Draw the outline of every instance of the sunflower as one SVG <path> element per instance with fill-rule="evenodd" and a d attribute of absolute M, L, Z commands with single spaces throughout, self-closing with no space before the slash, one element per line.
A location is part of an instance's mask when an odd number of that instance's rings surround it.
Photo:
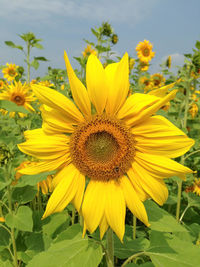
<path fill-rule="evenodd" d="M 134 67 L 135 63 L 135 59 L 133 58 L 129 58 L 129 70 L 131 71 Z"/>
<path fill-rule="evenodd" d="M 145 76 L 141 76 L 143 77 L 140 77 L 139 82 L 140 86 L 141 84 L 144 90 L 144 92 L 146 92 L 152 89 L 153 87 L 153 83 L 150 77 Z"/>
<path fill-rule="evenodd" d="M 193 188 L 192 192 L 198 195 L 199 197 L 200 195 L 200 179 L 195 179 L 195 181 L 193 183 Z"/>
<path fill-rule="evenodd" d="M 159 73 L 154 73 L 156 74 L 151 75 L 151 79 L 153 83 L 154 88 L 158 88 L 164 85 L 165 83 L 165 79 L 163 75 Z"/>
<path fill-rule="evenodd" d="M 171 56 L 168 56 L 167 60 L 166 61 L 166 66 L 169 70 L 171 67 Z"/>
<path fill-rule="evenodd" d="M 4 89 L 4 88 L 7 84 L 2 80 L 0 80 L 0 90 Z"/>
<path fill-rule="evenodd" d="M 87 58 L 90 54 L 97 55 L 97 51 L 91 47 L 92 46 L 88 44 L 84 51 L 82 53 L 84 58 Z"/>
<path fill-rule="evenodd" d="M 0 217 L 0 222 L 5 222 L 5 218 L 4 217 Z"/>
<path fill-rule="evenodd" d="M 198 105 L 194 103 L 193 103 L 190 108 L 189 111 L 189 112 L 191 115 L 192 119 L 196 118 L 195 117 L 198 113 Z"/>
<path fill-rule="evenodd" d="M 137 54 L 140 61 L 147 63 L 155 56 L 155 52 L 152 51 L 152 47 L 153 47 L 151 43 L 149 41 L 145 40 L 143 41 L 145 42 L 139 42 L 139 43 L 136 48 Z"/>
<path fill-rule="evenodd" d="M 2 72 L 4 76 L 4 78 L 8 80 L 9 81 L 13 81 L 18 74 L 17 69 L 19 67 L 14 64 L 12 64 L 6 63 L 7 67 L 2 69 Z"/>
<path fill-rule="evenodd" d="M 162 98 L 150 95 L 136 93 L 128 97 L 129 87 L 129 74 L 128 53 L 124 55 L 120 62 L 111 64 L 104 69 L 101 63 L 96 56 L 90 55 L 87 62 L 86 71 L 86 79 L 87 89 L 75 74 L 65 53 L 64 57 L 68 74 L 69 81 L 74 102 L 55 90 L 39 85 L 32 86 L 34 92 L 43 105 L 42 110 L 43 124 L 41 129 L 29 130 L 24 133 L 27 142 L 18 145 L 21 151 L 41 160 L 34 165 L 19 171 L 24 174 L 35 174 L 47 171 L 58 170 L 53 179 L 54 190 L 48 202 L 43 218 L 53 213 L 62 211 L 71 201 L 84 218 L 84 234 L 87 228 L 92 234 L 99 225 L 100 232 L 101 239 L 110 225 L 120 240 L 124 239 L 126 206 L 130 209 L 132 213 L 146 225 L 149 226 L 147 214 L 142 201 L 150 197 L 162 206 L 168 196 L 168 190 L 163 179 L 176 175 L 184 178 L 185 173 L 192 173 L 190 169 L 171 159 L 180 156 L 190 149 L 194 142 L 164 117 L 153 114 L 174 97 L 178 91 L 174 90 Z"/>
<path fill-rule="evenodd" d="M 36 99 L 30 91 L 30 87 L 25 83 L 24 85 L 19 81 L 20 82 L 16 82 L 12 83 L 6 87 L 5 88 L 0 95 L 0 100 L 8 100 L 13 102 L 19 106 L 23 106 L 25 108 L 30 111 L 35 111 L 31 105 L 30 106 L 30 102 L 34 101 Z"/>
<path fill-rule="evenodd" d="M 140 62 L 139 65 L 140 72 L 141 71 L 143 72 L 148 71 L 149 67 L 149 63 L 144 62 Z"/>

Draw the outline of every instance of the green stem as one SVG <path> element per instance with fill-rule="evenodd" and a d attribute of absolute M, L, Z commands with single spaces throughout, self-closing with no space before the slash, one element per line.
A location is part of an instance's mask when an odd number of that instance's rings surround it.
<path fill-rule="evenodd" d="M 190 83 L 188 82 L 186 89 L 185 104 L 185 108 L 183 121 L 183 125 L 182 125 L 184 130 L 186 129 L 187 125 L 187 121 L 189 105 L 189 97 L 190 87 Z M 180 212 L 181 202 L 182 186 L 182 180 L 178 181 L 178 186 L 177 201 L 176 214 L 176 218 L 177 222 L 179 222 Z M 185 161 L 184 154 L 182 157 L 181 155 L 181 159 L 180 163 L 183 165 Z"/>
<path fill-rule="evenodd" d="M 187 205 L 181 216 L 179 221 L 181 222 L 186 212 L 190 207 L 190 205 Z"/>
<path fill-rule="evenodd" d="M 27 46 L 27 82 L 29 85 L 30 81 L 30 45 L 28 41 Z"/>
<path fill-rule="evenodd" d="M 137 239 L 136 238 L 136 229 L 137 219 L 135 215 L 133 215 L 133 240 Z"/>
<path fill-rule="evenodd" d="M 126 265 L 134 259 L 138 257 L 139 256 L 144 255 L 144 252 L 141 252 L 137 253 L 129 257 L 121 266 L 122 267 L 126 266 Z"/>
<path fill-rule="evenodd" d="M 185 160 L 192 155 L 198 153 L 200 153 L 200 150 L 195 150 L 197 151 L 194 151 L 185 156 L 184 160 Z"/>
<path fill-rule="evenodd" d="M 13 258 L 14 263 L 13 261 L 13 263 L 14 267 L 18 267 L 17 252 L 16 244 L 15 239 L 15 232 L 13 227 L 11 227 L 11 229 L 10 233 L 12 242 L 13 250 L 14 257 Z M 13 214 L 12 205 L 11 192 L 10 185 L 8 185 L 7 188 L 8 203 L 9 209 L 11 214 Z M 6 174 L 6 179 L 8 180 L 9 178 Z M 9 175 L 9 172 L 8 173 Z"/>
<path fill-rule="evenodd" d="M 74 207 L 72 209 L 72 216 L 71 221 L 72 225 L 74 225 L 75 219 L 75 217 L 76 211 Z"/>
<path fill-rule="evenodd" d="M 114 245 L 113 236 L 113 232 L 111 228 L 109 228 L 107 232 L 106 241 L 107 239 L 107 246 L 106 255 L 107 255 L 106 259 L 107 263 L 107 267 L 114 267 Z"/>

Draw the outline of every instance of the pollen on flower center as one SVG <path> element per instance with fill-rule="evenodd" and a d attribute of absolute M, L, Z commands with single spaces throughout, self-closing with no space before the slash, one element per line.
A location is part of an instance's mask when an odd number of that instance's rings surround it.
<path fill-rule="evenodd" d="M 125 174 L 130 167 L 133 160 L 135 151 L 134 146 L 135 143 L 133 135 L 130 132 L 125 125 L 123 125 L 120 121 L 103 116 L 95 116 L 90 121 L 83 124 L 77 128 L 75 132 L 71 135 L 70 144 L 70 150 L 73 164 L 85 175 L 92 179 L 98 180 L 102 180 L 106 181 L 112 179 L 116 179 L 120 177 Z"/>
<path fill-rule="evenodd" d="M 12 97 L 12 101 L 16 103 L 18 105 L 23 105 L 25 101 L 24 98 L 18 95 L 16 95 Z"/>

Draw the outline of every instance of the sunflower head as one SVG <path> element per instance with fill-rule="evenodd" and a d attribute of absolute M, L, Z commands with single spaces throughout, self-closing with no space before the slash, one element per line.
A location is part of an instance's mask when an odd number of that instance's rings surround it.
<path fill-rule="evenodd" d="M 8 80 L 9 81 L 13 81 L 18 74 L 17 69 L 19 67 L 14 64 L 11 64 L 7 63 L 7 65 L 6 63 L 7 67 L 2 69 L 2 72 L 4 76 L 4 78 Z"/>
<path fill-rule="evenodd" d="M 139 42 L 139 43 L 136 48 L 137 54 L 140 61 L 147 63 L 155 56 L 155 52 L 152 51 L 153 46 L 152 45 L 149 41 L 145 40 L 143 42 Z"/>
<path fill-rule="evenodd" d="M 193 191 L 191 191 L 199 196 L 200 196 L 200 179 L 195 178 L 195 181 L 193 183 Z"/>
<path fill-rule="evenodd" d="M 191 114 L 193 120 L 195 118 L 198 112 L 198 105 L 194 103 L 193 103 L 189 110 L 190 115 Z"/>
<path fill-rule="evenodd" d="M 112 39 L 111 40 L 113 44 L 117 44 L 117 43 L 119 39 L 118 40 L 118 35 L 117 34 L 113 34 L 112 37 Z"/>
<path fill-rule="evenodd" d="M 139 65 L 139 70 L 143 72 L 148 71 L 149 67 L 149 63 L 144 62 L 140 62 Z"/>
<path fill-rule="evenodd" d="M 88 44 L 84 51 L 82 53 L 84 58 L 88 58 L 90 54 L 97 55 L 97 51 L 96 50 L 92 48 L 92 46 Z"/>
<path fill-rule="evenodd" d="M 100 237 L 102 239 L 109 225 L 122 241 L 125 229 L 126 205 L 132 213 L 142 221 L 145 225 L 149 226 L 147 214 L 142 201 L 151 197 L 161 206 L 166 200 L 169 193 L 162 178 L 193 172 L 191 170 L 170 159 L 182 155 L 191 147 L 194 142 L 162 116 L 154 116 L 157 111 L 168 102 L 175 97 L 176 90 L 166 94 L 163 98 L 152 95 L 138 93 L 128 96 L 129 90 L 129 67 L 128 54 L 126 53 L 118 63 L 109 64 L 104 68 L 98 58 L 92 54 L 88 57 L 86 68 L 86 87 L 77 77 L 65 52 L 64 55 L 73 101 L 54 90 L 41 85 L 32 85 L 35 94 L 43 104 L 42 109 L 43 124 L 41 129 L 37 129 L 25 132 L 26 141 L 18 146 L 21 151 L 38 159 L 35 165 L 22 169 L 19 173 L 34 174 L 45 171 L 58 170 L 52 181 L 54 189 L 46 208 L 43 219 L 53 213 L 62 211 L 71 202 L 84 217 L 84 234 L 87 228 L 92 234 L 99 225 L 100 229 Z"/>
<path fill-rule="evenodd" d="M 154 88 L 158 88 L 164 85 L 165 83 L 165 79 L 163 75 L 159 73 L 156 73 L 152 75 L 151 78 L 151 79 L 153 83 Z"/>
<path fill-rule="evenodd" d="M 171 56 L 168 56 L 167 60 L 166 61 L 166 66 L 169 70 L 171 67 L 171 60 L 172 62 Z"/>
<path fill-rule="evenodd" d="M 141 84 L 143 88 L 145 92 L 146 92 L 152 89 L 153 87 L 153 83 L 150 77 L 145 76 L 141 76 L 143 77 L 140 77 L 139 82 L 140 86 Z"/>
<path fill-rule="evenodd" d="M 5 88 L 0 95 L 0 100 L 8 100 L 13 102 L 17 105 L 19 106 L 23 106 L 25 108 L 30 111 L 34 111 L 34 110 L 30 104 L 30 102 L 34 101 L 35 100 L 35 96 L 34 98 L 33 93 L 31 93 L 30 88 L 26 83 L 24 84 L 23 84 L 19 81 L 20 82 L 15 82 L 5 87 Z"/>

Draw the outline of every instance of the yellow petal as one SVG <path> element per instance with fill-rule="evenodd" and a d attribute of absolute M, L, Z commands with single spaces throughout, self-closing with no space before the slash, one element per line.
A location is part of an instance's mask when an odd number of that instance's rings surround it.
<path fill-rule="evenodd" d="M 68 118 L 76 122 L 80 122 L 84 121 L 84 119 L 81 113 L 76 107 L 73 102 L 63 95 L 55 90 L 49 88 L 41 85 L 37 85 L 35 84 L 30 87 L 33 89 L 33 90 L 38 99 L 44 104 L 60 112 Z"/>
<path fill-rule="evenodd" d="M 63 138 L 59 138 L 58 136 L 46 136 L 46 138 L 45 138 L 41 136 L 41 138 L 36 139 L 29 139 L 25 142 L 18 145 L 18 148 L 23 152 L 39 159 L 48 160 L 59 158 L 65 154 L 69 153 L 69 145 L 67 144 L 69 139 L 67 137 L 64 142 Z"/>
<path fill-rule="evenodd" d="M 108 91 L 106 77 L 105 71 L 101 63 L 97 57 L 95 55 L 91 54 L 88 59 L 86 67 L 86 82 L 89 96 L 96 109 L 98 114 L 102 114 L 106 104 Z"/>
<path fill-rule="evenodd" d="M 108 93 L 108 99 L 106 107 L 106 112 L 111 115 L 116 114 L 117 112 L 124 103 L 128 94 L 129 86 L 129 70 L 128 55 L 126 52 L 125 54 L 119 63 L 114 63 L 107 66 L 105 70 L 108 81 L 109 90 Z"/>
<path fill-rule="evenodd" d="M 83 174 L 79 173 L 77 177 L 78 188 L 76 193 L 72 201 L 73 204 L 78 212 L 80 211 L 81 206 L 83 199 L 84 192 L 85 188 L 85 176 Z"/>
<path fill-rule="evenodd" d="M 74 125 L 75 127 L 78 123 L 68 119 L 64 114 L 60 112 L 45 105 L 44 104 L 41 108 L 42 113 L 43 123 L 42 127 L 45 133 L 49 134 L 62 133 L 70 133 L 74 132 Z"/>
<path fill-rule="evenodd" d="M 147 214 L 145 208 L 143 204 L 139 198 L 130 181 L 128 178 L 128 177 L 123 176 L 120 180 L 120 185 L 124 193 L 124 197 L 127 205 L 128 207 L 134 215 L 146 225 L 149 226 Z"/>
<path fill-rule="evenodd" d="M 181 174 L 185 174 L 194 172 L 192 170 L 182 165 L 175 161 L 163 156 L 160 156 L 152 154 L 146 154 L 136 151 L 136 154 L 134 160 L 135 160 L 133 164 L 137 163 L 149 172 L 155 177 L 160 179 L 165 178 L 167 178 L 173 176 L 178 176 Z"/>
<path fill-rule="evenodd" d="M 33 175 L 38 174 L 44 172 L 46 172 L 58 169 L 58 168 L 64 164 L 68 164 L 71 160 L 70 155 L 69 153 L 61 157 L 54 160 L 47 161 L 35 162 L 35 165 L 32 165 L 17 171 L 20 172 L 18 173 L 29 175 Z"/>
<path fill-rule="evenodd" d="M 79 171 L 74 167 L 73 171 L 69 172 L 63 170 L 64 179 L 62 179 L 58 185 L 57 185 L 48 201 L 47 205 L 43 218 L 45 218 L 51 214 L 53 213 L 62 211 L 72 200 L 74 197 L 77 191 L 79 183 L 78 182 L 78 177 Z"/>
<path fill-rule="evenodd" d="M 108 225 L 105 215 L 102 217 L 102 219 L 99 226 L 100 230 L 100 239 L 102 239 L 104 235 L 108 228 Z"/>
<path fill-rule="evenodd" d="M 178 157 L 186 153 L 191 147 L 194 143 L 194 141 L 186 136 L 184 132 L 179 129 L 169 121 L 165 118 L 161 116 L 155 116 L 151 117 L 132 128 L 132 132 L 136 141 L 135 148 L 144 153 L 152 153 L 158 155 L 162 155 L 167 157 L 172 158 Z"/>
<path fill-rule="evenodd" d="M 127 174 L 131 182 L 134 189 L 138 196 L 141 201 L 144 201 L 149 198 L 149 196 L 144 190 L 140 183 L 139 184 L 138 180 L 134 179 L 135 177 L 135 173 L 134 173 L 132 168 L 130 168 L 127 172 Z"/>
<path fill-rule="evenodd" d="M 66 142 L 64 143 L 69 143 L 70 138 L 64 134 L 55 134 L 52 136 L 53 135 L 48 135 L 44 132 L 42 128 L 37 128 L 39 129 L 29 130 L 28 130 L 24 132 L 24 136 L 26 140 L 30 140 L 32 141 L 34 139 L 39 140 L 49 138 L 51 140 L 55 140 L 53 141 L 57 140 L 57 138 L 61 141 Z"/>
<path fill-rule="evenodd" d="M 134 174 L 134 179 L 137 180 L 138 183 L 140 183 L 146 193 L 156 202 L 160 205 L 163 205 L 166 201 L 168 197 L 168 190 L 163 180 L 154 178 L 155 177 L 151 176 L 149 172 L 148 172 L 136 162 L 135 161 L 132 165 L 133 170 Z"/>
<path fill-rule="evenodd" d="M 67 70 L 70 87 L 72 94 L 74 100 L 79 108 L 86 117 L 90 117 L 91 113 L 91 104 L 89 98 L 88 93 L 85 87 L 82 83 L 77 77 L 72 68 L 70 63 L 66 52 L 64 52 L 64 58 Z"/>
<path fill-rule="evenodd" d="M 135 94 L 129 97 L 125 103 L 120 110 L 117 116 L 120 120 L 121 119 L 125 120 L 126 124 L 130 126 L 133 126 L 147 119 L 155 113 L 163 106 L 168 102 L 174 98 L 177 92 L 177 90 L 173 90 L 173 91 L 169 93 L 166 97 L 161 98 L 151 95 L 139 94 Z"/>
<path fill-rule="evenodd" d="M 120 183 L 118 183 L 114 181 L 110 181 L 105 184 L 106 193 L 107 197 L 105 211 L 106 218 L 108 223 L 113 230 L 122 242 L 122 240 L 124 235 L 125 227 L 125 220 L 126 206 L 123 192 L 121 186 L 120 188 Z"/>
<path fill-rule="evenodd" d="M 179 82 L 179 80 L 176 82 L 172 83 L 157 89 L 149 91 L 148 94 L 149 95 L 153 95 L 159 97 L 163 97 L 167 94 L 165 93 L 168 93 L 169 89 L 173 88 L 177 82 Z"/>
<path fill-rule="evenodd" d="M 82 206 L 82 212 L 84 219 L 87 228 L 91 233 L 94 232 L 100 223 L 102 219 L 105 209 L 106 194 L 105 191 L 106 184 L 105 183 L 92 180 L 90 180 L 85 193 Z"/>

